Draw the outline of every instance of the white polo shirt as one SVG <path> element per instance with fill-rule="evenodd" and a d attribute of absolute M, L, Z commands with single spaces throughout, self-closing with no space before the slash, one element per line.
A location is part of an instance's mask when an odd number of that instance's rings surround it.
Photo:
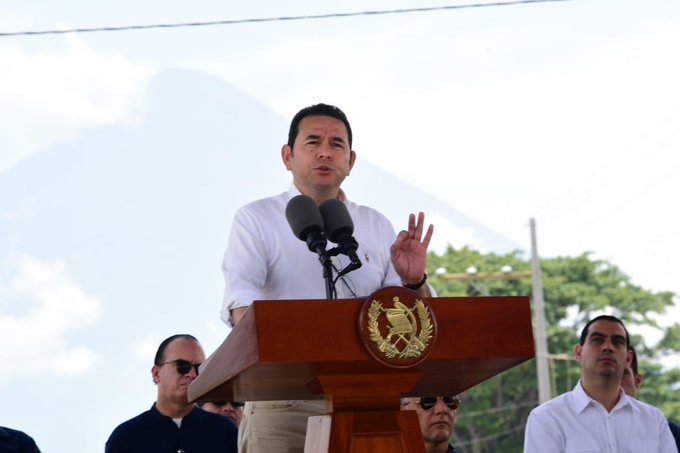
<path fill-rule="evenodd" d="M 289 200 L 301 192 L 293 184 L 289 190 L 279 195 L 252 202 L 239 209 L 234 218 L 228 246 L 224 258 L 222 267 L 226 285 L 221 318 L 230 325 L 230 309 L 248 306 L 255 300 L 302 299 L 322 299 L 326 297 L 322 268 L 317 255 L 308 249 L 306 243 L 295 237 L 285 216 L 285 209 Z M 344 200 L 354 224 L 354 235 L 359 245 L 357 254 L 362 263 L 362 267 L 350 273 L 336 284 L 338 298 L 364 297 L 385 286 L 401 286 L 401 281 L 391 264 L 390 249 L 396 237 L 395 231 L 387 218 L 374 209 Z M 344 256 L 333 257 L 334 263 L 339 269 L 349 264 L 349 259 Z M 335 245 L 329 242 L 329 248 Z"/>

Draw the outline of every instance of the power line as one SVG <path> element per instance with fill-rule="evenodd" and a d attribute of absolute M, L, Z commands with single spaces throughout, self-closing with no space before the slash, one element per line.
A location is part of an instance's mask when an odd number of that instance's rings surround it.
<path fill-rule="evenodd" d="M 120 26 L 81 28 L 58 30 L 25 31 L 9 32 L 0 32 L 0 37 L 40 35 L 48 35 L 72 33 L 106 32 L 155 29 L 197 27 L 223 25 L 233 25 L 237 24 L 303 20 L 337 18 L 378 15 L 410 13 L 475 8 L 507 6 L 526 4 L 541 3 L 564 2 L 574 0 L 514 0 L 505 2 L 477 3 L 431 7 L 409 8 L 404 9 L 382 10 L 355 12 L 274 17 L 266 18 L 254 18 L 214 21 L 161 24 L 155 24 Z"/>
<path fill-rule="evenodd" d="M 636 192 L 627 197 L 622 199 L 620 203 L 616 204 L 610 208 L 600 211 L 597 216 L 591 219 L 579 227 L 575 227 L 572 231 L 580 231 L 600 221 L 604 218 L 616 212 L 625 207 L 633 200 L 643 195 L 651 189 L 660 184 L 680 170 L 680 166 L 676 166 L 669 171 L 658 177 L 648 184 L 641 188 L 636 190 Z"/>
<path fill-rule="evenodd" d="M 549 208 L 557 207 L 564 208 L 556 203 L 570 196 L 576 195 L 583 197 L 587 195 L 588 199 L 593 196 L 593 190 L 598 190 L 610 183 L 609 178 L 601 176 L 615 165 L 622 165 L 643 153 L 648 157 L 658 152 L 668 145 L 680 133 L 680 129 L 676 129 L 670 136 L 665 138 L 661 143 L 655 145 L 651 150 L 645 149 L 640 145 L 629 144 L 623 154 L 616 159 L 610 159 L 605 162 L 572 185 L 567 189 L 544 204 L 537 209 L 537 213 L 543 213 Z M 680 108 L 676 108 L 673 112 L 669 114 L 641 135 L 638 140 L 646 140 L 648 136 L 660 129 L 662 125 L 680 114 Z M 568 210 L 562 209 L 560 213 L 549 217 L 552 221 L 569 215 Z M 598 180 L 597 186 L 593 187 L 588 187 L 588 182 L 594 179 Z"/>

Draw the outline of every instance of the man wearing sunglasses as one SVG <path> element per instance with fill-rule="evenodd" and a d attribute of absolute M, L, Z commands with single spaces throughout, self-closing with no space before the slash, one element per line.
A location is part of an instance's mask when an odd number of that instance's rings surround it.
<path fill-rule="evenodd" d="M 426 453 L 459 453 L 449 443 L 455 424 L 457 412 L 461 401 L 458 396 L 446 396 L 440 397 L 401 398 L 401 410 L 416 410 L 425 446 Z"/>
<path fill-rule="evenodd" d="M 186 334 L 172 335 L 162 342 L 157 351 L 151 373 L 153 381 L 157 386 L 157 400 L 149 410 L 121 424 L 115 429 L 106 443 L 105 453 L 147 453 L 151 452 L 166 453 L 237 453 L 237 427 L 224 417 L 207 412 L 188 402 L 187 393 L 189 384 L 197 377 L 200 364 L 206 359 L 203 350 L 196 337 Z"/>
<path fill-rule="evenodd" d="M 238 427 L 240 424 L 243 412 L 243 407 L 245 403 L 233 401 L 210 401 L 212 402 L 199 403 L 199 407 L 206 411 L 222 415 L 230 419 Z"/>

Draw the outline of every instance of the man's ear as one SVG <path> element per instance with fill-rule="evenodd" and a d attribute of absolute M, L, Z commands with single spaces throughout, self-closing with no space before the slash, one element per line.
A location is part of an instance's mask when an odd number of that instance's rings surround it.
<path fill-rule="evenodd" d="M 350 152 L 350 162 L 348 174 L 348 176 L 355 163 L 356 159 L 356 152 L 352 150 Z"/>
<path fill-rule="evenodd" d="M 287 170 L 290 171 L 291 169 L 291 159 L 293 155 L 293 151 L 291 147 L 287 144 L 282 146 L 281 153 L 281 157 L 284 164 Z"/>
<path fill-rule="evenodd" d="M 640 374 L 635 374 L 634 377 L 634 384 L 637 390 L 638 389 L 641 387 L 641 386 L 643 382 L 643 376 Z"/>
<path fill-rule="evenodd" d="M 582 345 L 578 344 L 574 347 L 574 356 L 577 361 L 577 362 L 581 363 Z"/>
<path fill-rule="evenodd" d="M 160 379 L 159 374 L 160 369 L 158 366 L 154 365 L 151 369 L 152 379 L 155 384 L 158 384 Z"/>

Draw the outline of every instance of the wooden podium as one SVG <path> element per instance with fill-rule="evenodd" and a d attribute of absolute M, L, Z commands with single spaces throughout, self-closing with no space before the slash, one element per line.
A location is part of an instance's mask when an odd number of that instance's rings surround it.
<path fill-rule="evenodd" d="M 255 301 L 218 349 L 203 364 L 198 377 L 189 388 L 189 400 L 194 401 L 227 400 L 254 401 L 312 399 L 324 396 L 332 398 L 333 414 L 309 418 L 306 452 L 356 453 L 395 452 L 425 452 L 415 411 L 399 411 L 400 396 L 432 396 L 455 395 L 497 374 L 534 357 L 534 348 L 529 299 L 525 297 L 463 297 L 458 298 L 431 298 L 426 300 L 436 322 L 436 333 L 427 357 L 415 365 L 397 368 L 380 363 L 368 351 L 359 328 L 359 318 L 365 301 L 361 299 Z M 383 291 L 408 291 L 401 288 L 387 288 Z"/>

